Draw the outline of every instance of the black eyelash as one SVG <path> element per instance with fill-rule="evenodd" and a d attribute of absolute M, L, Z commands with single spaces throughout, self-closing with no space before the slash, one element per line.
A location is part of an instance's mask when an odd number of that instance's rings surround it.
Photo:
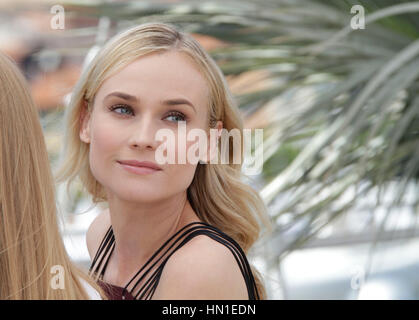
<path fill-rule="evenodd" d="M 118 105 L 113 105 L 108 108 L 110 109 L 108 110 L 113 111 L 119 108 L 124 108 L 128 110 L 132 113 L 133 113 L 133 112 L 132 108 L 127 105 L 121 104 L 116 104 Z M 119 113 L 118 115 L 122 116 L 126 116 L 126 114 Z"/>
<path fill-rule="evenodd" d="M 187 116 L 180 112 L 176 111 L 170 111 L 168 115 L 166 116 L 177 116 L 183 119 L 184 120 L 179 120 L 182 121 L 186 121 L 188 120 Z"/>
<path fill-rule="evenodd" d="M 171 116 L 177 116 L 181 118 L 183 119 L 179 121 L 188 121 L 189 119 L 186 115 L 181 112 L 173 110 L 169 112 L 166 117 Z M 124 108 L 130 111 L 133 115 L 134 113 L 131 107 L 127 105 L 121 104 L 116 104 L 118 105 L 113 105 L 108 108 L 110 109 L 108 110 L 113 111 L 119 108 Z M 119 116 L 127 116 L 126 114 L 118 113 Z"/>

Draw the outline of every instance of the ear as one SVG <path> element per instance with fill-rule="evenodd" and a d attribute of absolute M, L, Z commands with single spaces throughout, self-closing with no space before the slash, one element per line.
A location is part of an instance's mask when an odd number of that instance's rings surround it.
<path fill-rule="evenodd" d="M 86 144 L 90 143 L 90 116 L 91 112 L 88 110 L 88 106 L 87 101 L 84 100 L 83 105 L 83 107 L 80 114 L 80 130 L 79 134 L 81 141 L 85 142 Z"/>
<path fill-rule="evenodd" d="M 222 132 L 223 125 L 222 121 L 217 121 L 217 123 L 215 129 L 217 129 L 216 142 L 216 143 L 211 144 L 211 135 L 208 136 L 206 155 L 204 159 L 200 159 L 199 163 L 209 163 L 213 158 L 216 155 L 218 147 L 218 142 Z"/>

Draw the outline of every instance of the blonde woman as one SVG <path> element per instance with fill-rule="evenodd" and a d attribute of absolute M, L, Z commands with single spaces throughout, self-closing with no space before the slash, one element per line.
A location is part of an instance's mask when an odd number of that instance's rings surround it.
<path fill-rule="evenodd" d="M 210 128 L 216 130 L 219 136 L 222 128 L 228 131 L 243 128 L 242 121 L 222 73 L 212 59 L 192 37 L 167 24 L 159 23 L 148 23 L 130 29 L 116 36 L 108 42 L 82 75 L 73 93 L 67 116 L 66 147 L 63 154 L 64 161 L 58 176 L 59 181 L 72 181 L 78 177 L 96 202 L 106 201 L 108 208 L 98 215 L 89 228 L 87 234 L 87 246 L 92 259 L 91 272 L 112 299 L 266 299 L 266 294 L 260 274 L 249 265 L 245 255 L 260 235 L 260 221 L 270 226 L 265 207 L 258 194 L 241 180 L 241 164 L 209 164 L 217 144 L 207 143 L 210 147 L 200 154 L 200 162 L 181 162 L 194 143 L 182 139 L 180 124 L 184 125 L 186 133 L 196 130 L 209 134 Z M 175 138 L 167 147 L 175 152 L 175 163 L 158 164 L 157 153 L 163 142 L 155 137 L 163 131 L 173 133 Z M 233 155 L 232 143 L 228 152 Z"/>
<path fill-rule="evenodd" d="M 0 53 L 0 299 L 82 299 L 99 298 L 100 288 L 72 264 L 66 252 L 57 223 L 54 183 L 49 165 L 49 161 L 37 110 L 31 97 L 24 78 L 20 71 L 11 59 Z"/>

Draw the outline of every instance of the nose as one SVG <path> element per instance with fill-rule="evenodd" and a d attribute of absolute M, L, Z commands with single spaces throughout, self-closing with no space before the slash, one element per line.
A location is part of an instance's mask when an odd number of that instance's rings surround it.
<path fill-rule="evenodd" d="M 138 149 L 143 150 L 143 149 L 154 150 L 157 148 L 160 142 L 155 139 L 155 135 L 156 129 L 150 117 L 144 116 L 139 121 L 132 124 L 133 126 L 129 141 L 129 146 L 134 149 Z"/>

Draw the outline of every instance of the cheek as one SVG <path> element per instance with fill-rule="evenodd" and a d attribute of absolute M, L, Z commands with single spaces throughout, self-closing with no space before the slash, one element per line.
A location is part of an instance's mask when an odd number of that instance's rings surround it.
<path fill-rule="evenodd" d="M 196 169 L 196 165 L 188 164 L 168 164 L 167 167 L 167 173 L 170 183 L 166 186 L 173 190 L 177 193 L 185 190 L 189 187 L 192 182 Z"/>
<path fill-rule="evenodd" d="M 178 131 L 174 133 L 174 145 L 173 150 L 175 154 L 175 163 L 178 164 L 185 164 L 183 163 L 191 164 L 195 167 L 199 159 L 205 156 L 207 152 L 208 146 L 208 139 L 206 131 L 204 130 L 204 126 L 200 126 L 194 123 L 188 130 L 184 131 Z"/>
<path fill-rule="evenodd" d="M 188 153 L 193 151 L 197 147 L 194 147 L 189 151 L 191 147 L 196 145 L 196 141 L 188 141 L 185 136 L 185 140 L 179 146 L 179 139 L 183 138 L 182 136 L 176 135 L 174 146 L 175 158 L 175 164 L 165 164 L 166 176 L 170 182 L 170 186 L 166 186 L 173 190 L 180 191 L 186 190 L 190 185 L 194 177 L 197 165 L 197 164 L 189 160 L 193 160 L 188 158 Z M 198 154 L 198 151 L 195 152 Z M 181 147 L 184 146 L 185 148 Z"/>
<path fill-rule="evenodd" d="M 194 141 L 187 140 L 186 137 L 180 136 L 182 137 L 176 136 L 174 149 L 176 154 L 176 163 L 167 165 L 170 169 L 169 173 L 171 187 L 172 187 L 178 190 L 186 190 L 190 185 L 194 177 L 197 166 L 196 159 L 190 159 L 188 155 L 193 152 L 197 157 L 199 153 L 197 149 L 198 141 L 197 137 Z M 183 143 L 184 149 L 178 144 L 179 138 L 186 139 Z"/>
<path fill-rule="evenodd" d="M 120 136 L 115 134 L 116 131 L 112 128 L 110 124 L 103 121 L 96 121 L 92 122 L 91 131 L 91 138 L 89 155 L 91 171 L 98 181 L 102 182 L 104 176 L 109 168 L 106 167 L 107 164 L 112 163 L 114 155 L 117 149 L 120 144 Z"/>
<path fill-rule="evenodd" d="M 204 160 L 207 154 L 208 150 L 208 143 L 209 143 L 206 139 L 202 138 L 195 137 L 194 140 L 186 142 L 186 154 L 185 158 L 187 159 L 188 163 L 196 165 L 199 159 Z"/>
<path fill-rule="evenodd" d="M 97 149 L 106 151 L 107 150 L 111 150 L 120 143 L 120 135 L 114 133 L 120 131 L 119 129 L 113 128 L 111 124 L 103 123 L 97 124 L 92 126 L 92 133 L 91 137 L 92 139 L 92 143 Z"/>

